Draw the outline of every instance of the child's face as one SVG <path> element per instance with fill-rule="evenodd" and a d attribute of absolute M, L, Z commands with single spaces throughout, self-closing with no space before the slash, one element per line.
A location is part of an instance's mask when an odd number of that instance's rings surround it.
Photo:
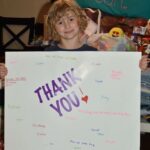
<path fill-rule="evenodd" d="M 56 30 L 59 35 L 61 40 L 64 39 L 69 40 L 74 38 L 78 36 L 80 31 L 78 23 L 78 19 L 74 12 L 70 10 L 66 12 L 65 15 L 64 15 L 57 21 L 56 22 L 55 26 Z"/>

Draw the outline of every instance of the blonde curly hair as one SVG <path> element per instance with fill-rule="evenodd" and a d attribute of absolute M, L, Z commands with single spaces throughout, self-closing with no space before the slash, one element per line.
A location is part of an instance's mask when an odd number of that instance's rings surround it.
<path fill-rule="evenodd" d="M 86 16 L 84 12 L 78 4 L 73 0 L 58 0 L 54 2 L 50 8 L 48 13 L 48 17 L 47 24 L 48 24 L 49 36 L 50 36 L 52 40 L 59 41 L 60 39 L 60 37 L 55 28 L 55 25 L 58 20 L 62 17 L 64 16 L 67 11 L 71 11 L 76 15 L 78 19 L 78 23 L 80 31 L 83 33 L 87 26 L 87 20 Z"/>

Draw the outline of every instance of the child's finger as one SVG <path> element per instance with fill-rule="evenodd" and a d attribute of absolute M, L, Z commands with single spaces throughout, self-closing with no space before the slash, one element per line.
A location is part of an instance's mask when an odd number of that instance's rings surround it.
<path fill-rule="evenodd" d="M 0 63 L 0 79 L 4 79 L 4 78 L 7 74 L 8 70 L 7 72 L 7 69 L 3 63 Z"/>

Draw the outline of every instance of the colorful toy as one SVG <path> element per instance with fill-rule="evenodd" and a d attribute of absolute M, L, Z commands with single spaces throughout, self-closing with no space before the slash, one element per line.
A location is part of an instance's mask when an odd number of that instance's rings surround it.
<path fill-rule="evenodd" d="M 118 27 L 114 27 L 109 31 L 109 35 L 113 37 L 123 37 L 124 35 L 124 33 L 122 29 Z"/>
<path fill-rule="evenodd" d="M 126 36 L 121 28 L 117 27 L 113 27 L 108 33 L 94 34 L 89 37 L 87 41 L 88 44 L 96 48 L 101 51 L 135 51 L 136 49 L 136 48 L 133 42 Z"/>

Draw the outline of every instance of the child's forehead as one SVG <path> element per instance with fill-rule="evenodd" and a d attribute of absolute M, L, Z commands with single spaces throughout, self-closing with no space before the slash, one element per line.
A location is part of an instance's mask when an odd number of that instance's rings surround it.
<path fill-rule="evenodd" d="M 60 18 L 59 19 L 63 17 L 74 16 L 76 16 L 75 12 L 72 10 L 67 10 L 63 12 L 59 12 L 56 16 L 56 18 Z"/>

